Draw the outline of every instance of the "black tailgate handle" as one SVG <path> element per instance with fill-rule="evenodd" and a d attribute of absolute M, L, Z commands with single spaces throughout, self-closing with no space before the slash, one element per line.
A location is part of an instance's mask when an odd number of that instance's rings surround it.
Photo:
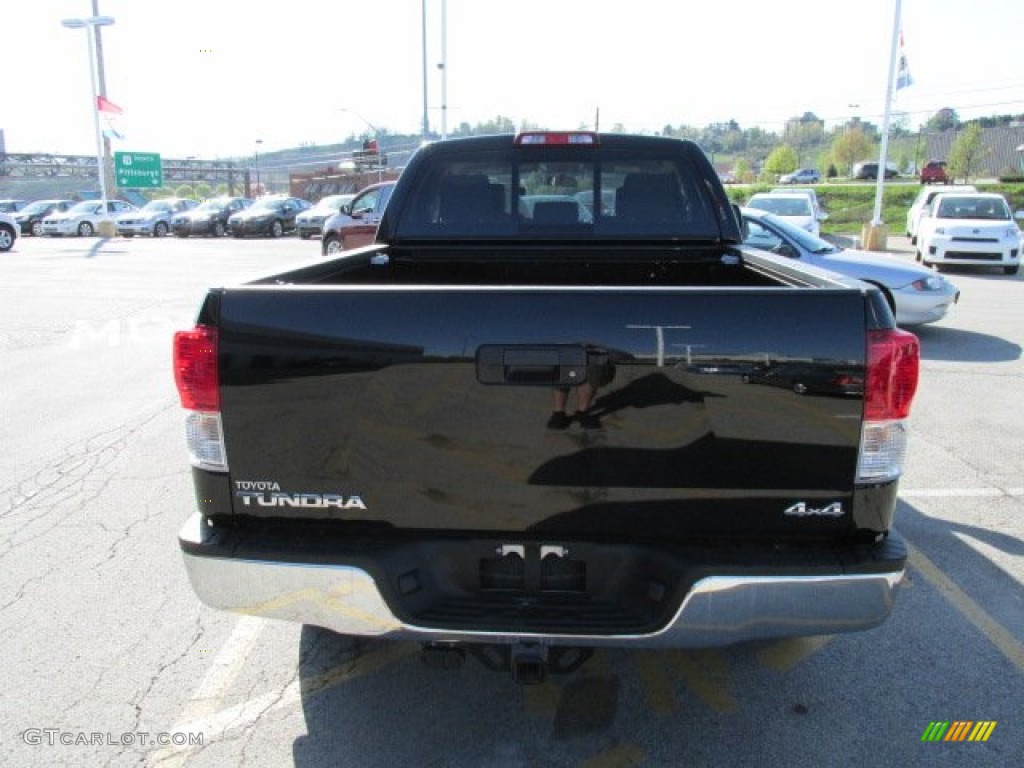
<path fill-rule="evenodd" d="M 476 355 L 476 372 L 478 381 L 483 384 L 526 386 L 575 386 L 587 381 L 587 368 L 588 350 L 582 345 L 550 345 L 486 344 L 478 347 Z"/>

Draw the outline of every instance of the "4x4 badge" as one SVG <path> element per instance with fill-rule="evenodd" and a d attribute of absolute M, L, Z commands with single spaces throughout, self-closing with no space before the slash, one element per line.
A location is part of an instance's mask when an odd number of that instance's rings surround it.
<path fill-rule="evenodd" d="M 805 502 L 798 502 L 785 510 L 784 514 L 788 516 L 806 517 L 809 516 L 818 516 L 839 517 L 844 514 L 841 502 L 834 502 L 822 508 L 809 507 Z"/>

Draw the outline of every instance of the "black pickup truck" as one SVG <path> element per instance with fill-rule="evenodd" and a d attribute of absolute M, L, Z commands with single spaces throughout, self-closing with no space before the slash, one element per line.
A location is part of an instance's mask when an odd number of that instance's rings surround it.
<path fill-rule="evenodd" d="M 892 526 L 919 356 L 917 338 L 897 328 L 885 299 L 874 287 L 742 246 L 741 221 L 699 146 L 675 139 L 576 132 L 532 133 L 441 141 L 421 148 L 401 175 L 373 244 L 305 267 L 208 292 L 194 328 L 175 335 L 175 375 L 186 417 L 197 507 L 178 537 L 191 583 L 202 602 L 220 609 L 311 624 L 346 634 L 422 641 L 426 658 L 449 664 L 467 652 L 528 682 L 575 666 L 596 646 L 698 647 L 771 637 L 845 632 L 877 626 L 888 616 L 905 567 L 906 549 Z"/>

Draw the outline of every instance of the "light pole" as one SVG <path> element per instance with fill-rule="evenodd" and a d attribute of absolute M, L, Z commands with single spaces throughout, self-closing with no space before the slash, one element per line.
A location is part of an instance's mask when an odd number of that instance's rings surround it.
<path fill-rule="evenodd" d="M 107 215 L 107 189 L 105 177 L 104 146 L 97 102 L 96 66 L 95 57 L 94 34 L 95 28 L 114 24 L 114 17 L 100 15 L 82 18 L 63 19 L 61 23 L 64 27 L 72 29 L 86 29 L 87 35 L 92 103 L 97 149 L 98 178 L 100 186 L 103 216 Z"/>
<path fill-rule="evenodd" d="M 256 181 L 256 188 L 254 197 L 260 197 L 260 189 L 261 185 L 260 180 L 259 151 L 259 146 L 263 143 L 262 139 L 256 139 L 255 142 L 256 147 L 255 150 L 255 159 Z"/>

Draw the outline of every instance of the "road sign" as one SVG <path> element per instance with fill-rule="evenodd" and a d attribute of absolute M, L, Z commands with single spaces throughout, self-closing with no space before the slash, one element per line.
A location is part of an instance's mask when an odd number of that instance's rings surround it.
<path fill-rule="evenodd" d="M 117 186 L 124 188 L 158 188 L 163 186 L 163 182 L 161 158 L 159 154 L 134 152 L 114 152 L 114 166 Z"/>

